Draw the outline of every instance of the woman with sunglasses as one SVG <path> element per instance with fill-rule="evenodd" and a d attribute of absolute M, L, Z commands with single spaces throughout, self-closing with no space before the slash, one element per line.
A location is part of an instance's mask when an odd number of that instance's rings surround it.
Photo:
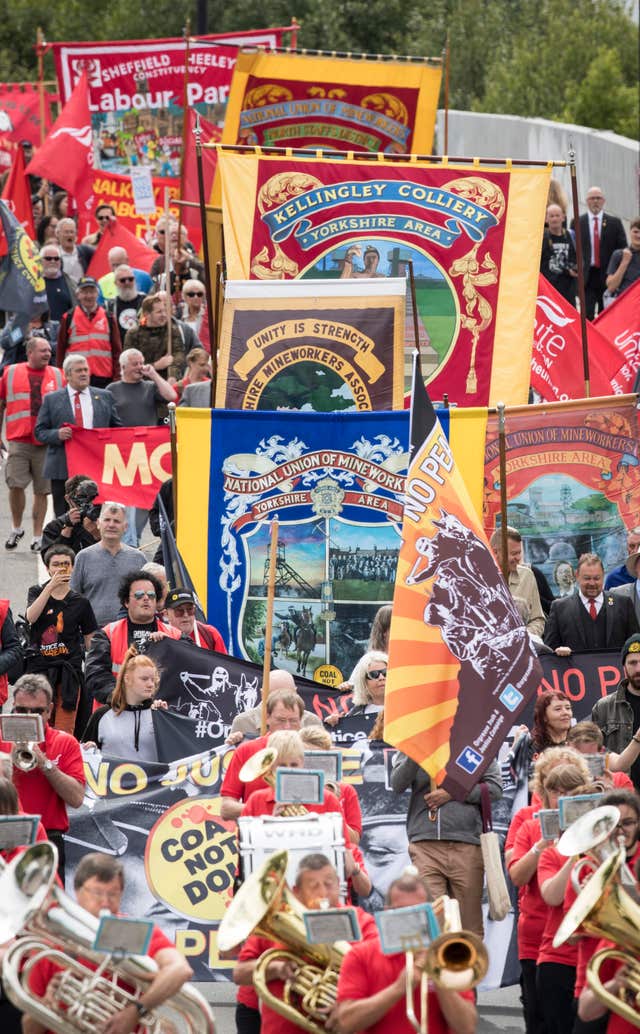
<path fill-rule="evenodd" d="M 370 650 L 363 655 L 355 666 L 351 678 L 353 686 L 352 708 L 344 715 L 333 714 L 324 720 L 327 725 L 334 726 L 344 718 L 362 715 L 371 717 L 372 723 L 384 706 L 388 657 L 385 652 L 378 650 Z"/>
<path fill-rule="evenodd" d="M 182 302 L 178 305 L 176 315 L 182 322 L 191 327 L 201 343 L 207 351 L 211 351 L 208 332 L 208 322 L 206 314 L 206 299 L 205 286 L 199 279 L 187 279 L 182 288 Z"/>
<path fill-rule="evenodd" d="M 155 708 L 167 708 L 166 701 L 155 700 L 160 680 L 159 670 L 150 656 L 137 654 L 136 646 L 131 646 L 125 655 L 110 703 L 96 710 L 88 723 L 81 740 L 86 747 L 96 747 L 108 756 L 144 762 L 158 762 L 158 754 L 151 712 Z"/>

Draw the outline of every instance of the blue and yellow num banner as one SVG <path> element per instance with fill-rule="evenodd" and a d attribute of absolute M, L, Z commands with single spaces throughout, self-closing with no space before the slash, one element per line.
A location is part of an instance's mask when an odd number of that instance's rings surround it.
<path fill-rule="evenodd" d="M 310 677 L 337 676 L 347 679 L 367 640 L 373 616 L 380 605 L 391 602 L 399 547 L 408 454 L 409 416 L 407 412 L 351 413 L 267 412 L 178 409 L 178 545 L 210 621 L 220 630 L 231 653 L 260 663 L 263 659 L 270 521 L 277 514 L 279 527 L 273 654 L 277 665 Z M 476 411 L 475 420 L 458 410 L 451 412 L 449 434 L 464 459 L 461 464 L 476 506 L 481 514 L 483 465 L 463 443 L 484 446 L 485 410 Z"/>

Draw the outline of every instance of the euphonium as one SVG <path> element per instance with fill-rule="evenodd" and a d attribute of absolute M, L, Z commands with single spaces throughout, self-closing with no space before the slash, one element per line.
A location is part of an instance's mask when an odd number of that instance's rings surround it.
<path fill-rule="evenodd" d="M 256 964 L 253 980 L 258 995 L 270 1008 L 311 1034 L 325 1034 L 324 1020 L 335 1004 L 339 969 L 349 945 L 343 941 L 332 945 L 310 944 L 307 939 L 303 916 L 304 908 L 291 892 L 285 881 L 288 858 L 287 851 L 282 851 L 269 856 L 255 873 L 248 878 L 234 897 L 218 929 L 218 946 L 220 951 L 226 952 L 245 940 L 252 933 L 283 944 L 282 948 L 275 947 L 262 955 Z M 295 974 L 285 984 L 283 999 L 276 998 L 269 990 L 266 976 L 267 968 L 272 961 L 291 961 L 297 968 Z"/>
<path fill-rule="evenodd" d="M 251 782 L 261 778 L 271 787 L 275 786 L 275 779 L 272 769 L 277 759 L 277 752 L 268 746 L 254 753 L 244 764 L 239 773 L 239 779 L 243 782 Z M 282 805 L 278 814 L 282 817 L 300 816 L 308 814 L 308 809 L 302 804 L 291 803 Z"/>
<path fill-rule="evenodd" d="M 557 846 L 558 852 L 567 857 L 582 855 L 571 870 L 571 881 L 575 891 L 579 894 L 587 881 L 607 858 L 618 853 L 619 845 L 616 829 L 620 820 L 620 811 L 616 806 L 604 805 L 586 813 L 578 818 L 567 828 L 558 841 Z"/>
<path fill-rule="evenodd" d="M 92 949 L 99 921 L 74 902 L 54 884 L 57 862 L 57 851 L 54 845 L 44 842 L 30 847 L 0 871 L 0 937 L 3 942 L 18 934 L 3 958 L 2 977 L 5 993 L 17 1008 L 57 1034 L 96 1034 L 113 1015 L 142 995 L 158 968 L 151 959 L 131 956 L 116 963 L 113 957 Z M 193 988 L 186 986 L 145 1018 L 144 1024 L 158 1034 L 165 1031 L 175 1034 L 214 1034 L 213 1016 L 205 1000 Z M 61 967 L 53 994 L 45 999 L 38 998 L 29 990 L 29 976 L 35 965 L 46 959 Z"/>
<path fill-rule="evenodd" d="M 455 991 L 469 990 L 481 982 L 488 969 L 488 953 L 481 939 L 470 931 L 462 930 L 458 901 L 442 894 L 431 906 L 443 932 L 431 942 L 424 954 L 424 960 L 421 965 L 420 998 L 420 1016 L 416 1016 L 413 999 L 414 952 L 406 952 L 406 1015 L 417 1034 L 428 1034 L 428 980 L 431 979 L 436 986 L 444 990 Z"/>

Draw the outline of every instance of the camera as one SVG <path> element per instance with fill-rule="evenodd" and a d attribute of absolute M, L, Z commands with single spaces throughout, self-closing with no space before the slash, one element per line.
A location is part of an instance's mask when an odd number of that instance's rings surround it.
<path fill-rule="evenodd" d="M 88 479 L 81 482 L 78 486 L 73 495 L 69 496 L 70 503 L 79 511 L 81 521 L 87 518 L 95 522 L 100 513 L 101 506 L 93 503 L 99 491 L 98 487 L 95 481 Z"/>

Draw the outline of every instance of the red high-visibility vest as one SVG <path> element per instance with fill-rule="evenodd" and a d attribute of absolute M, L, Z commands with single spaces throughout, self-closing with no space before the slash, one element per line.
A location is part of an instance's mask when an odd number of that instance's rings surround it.
<path fill-rule="evenodd" d="M 113 359 L 108 317 L 104 309 L 100 305 L 93 317 L 89 317 L 80 306 L 76 306 L 70 318 L 67 349 L 67 353 L 78 353 L 86 357 L 92 375 L 103 378 L 112 376 L 113 370 Z"/>
<path fill-rule="evenodd" d="M 5 371 L 6 383 L 6 412 L 5 417 L 7 439 L 19 439 L 33 436 L 35 421 L 31 414 L 31 390 L 28 369 L 28 362 L 10 365 Z M 62 372 L 56 367 L 48 366 L 44 369 L 41 391 L 43 398 L 46 393 L 60 389 L 63 384 Z"/>

